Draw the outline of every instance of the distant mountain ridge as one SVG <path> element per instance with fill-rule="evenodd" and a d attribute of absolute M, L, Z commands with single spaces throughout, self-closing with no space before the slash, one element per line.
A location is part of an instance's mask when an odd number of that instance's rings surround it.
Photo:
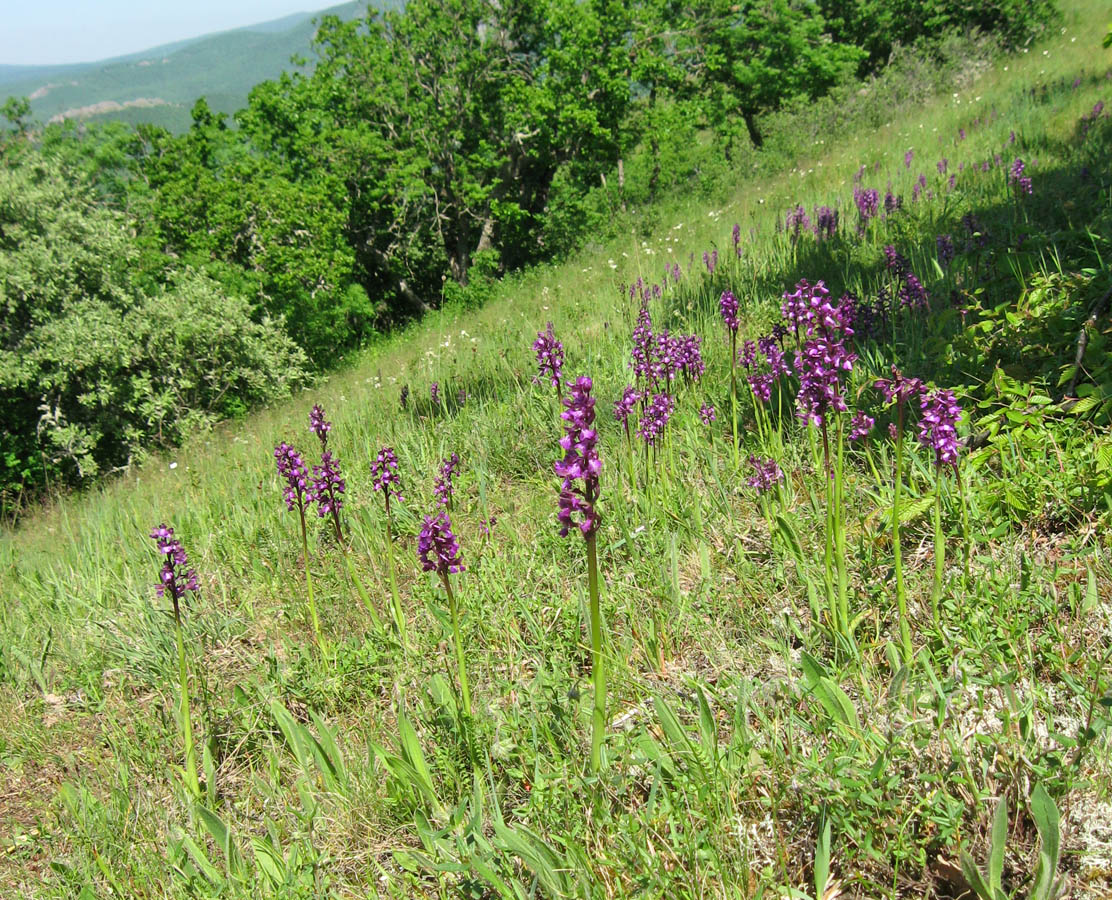
<path fill-rule="evenodd" d="M 180 132 L 190 126 L 190 110 L 197 98 L 204 96 L 213 110 L 229 113 L 245 106 L 249 90 L 259 82 L 278 77 L 283 71 L 295 69 L 290 59 L 296 55 L 310 57 L 316 19 L 329 14 L 347 20 L 357 17 L 365 7 L 365 2 L 351 2 L 317 11 L 296 13 L 275 20 L 157 46 L 148 50 L 96 62 L 52 65 L 0 65 L 0 99 L 11 95 L 30 99 L 33 119 L 40 122 L 65 118 L 151 122 Z"/>

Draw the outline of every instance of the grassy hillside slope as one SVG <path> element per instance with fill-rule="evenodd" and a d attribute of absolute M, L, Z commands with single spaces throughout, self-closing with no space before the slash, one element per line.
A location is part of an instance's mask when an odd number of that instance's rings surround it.
<path fill-rule="evenodd" d="M 1111 57 L 1093 38 L 1096 5 L 1077 2 L 1053 40 L 983 69 L 960 72 L 952 92 L 897 109 L 878 127 L 824 131 L 839 111 L 820 109 L 794 126 L 814 130 L 814 152 L 784 173 L 743 180 L 710 208 L 696 198 L 660 210 L 653 228 L 504 282 L 480 311 L 444 310 L 388 340 L 298 402 L 227 427 L 105 488 L 55 505 L 0 541 L 0 830 L 0 890 L 8 896 L 249 897 L 956 897 L 982 879 L 1011 896 L 1049 896 L 1053 871 L 1073 897 L 1104 897 L 1112 887 L 1112 755 L 1107 737 L 1112 622 L 1107 527 L 1112 510 L 1109 332 L 1112 128 L 1098 103 L 1112 100 Z M 859 315 L 843 397 L 878 423 L 865 443 L 846 442 L 835 486 L 825 475 L 821 433 L 794 415 L 795 380 L 780 379 L 767 406 L 755 403 L 740 365 L 736 401 L 740 446 L 734 444 L 730 344 L 718 307 L 727 288 L 740 300 L 739 348 L 780 322 L 781 296 L 804 278 L 871 305 L 872 324 Z M 529 347 L 550 320 L 566 351 L 564 377 L 592 376 L 602 463 L 598 542 L 608 690 L 602 770 L 590 771 L 592 653 L 585 540 L 556 533 L 560 408 Z M 610 410 L 627 383 L 641 278 L 655 333 L 699 335 L 705 373 L 673 382 L 675 411 L 655 449 L 625 435 Z M 317 461 L 307 414 L 317 402 L 335 424 L 328 438 L 345 474 L 344 547 L 311 511 L 306 549 L 322 641 L 315 641 L 296 512 L 286 511 L 272 450 L 288 440 Z M 964 411 L 956 473 L 921 446 L 918 402 L 908 412 L 898 501 L 889 413 L 872 383 L 892 367 L 953 391 Z M 183 613 L 201 798 L 183 780 L 177 652 L 168 601 L 153 597 L 160 562 L 147 533 L 162 521 L 174 527 L 200 580 Z M 448 576 L 463 613 L 457 631 L 442 583 L 416 562 L 422 518 L 437 509 L 433 479 L 450 453 L 461 457 L 450 514 L 467 570 Z M 393 542 L 370 469 L 383 445 L 396 450 L 404 500 L 392 503 Z M 836 233 L 824 241 L 784 216 L 798 204 L 838 211 Z M 750 485 L 750 454 L 778 461 L 786 480 L 761 497 Z M 930 293 L 926 305 L 898 301 L 912 271 Z M 463 715 L 457 638 L 469 679 L 473 715 Z M 878 216 L 860 214 L 876 189 Z"/>
<path fill-rule="evenodd" d="M 244 106 L 250 89 L 261 81 L 271 79 L 292 68 L 290 61 L 294 55 L 310 57 L 315 18 L 329 14 L 351 19 L 363 9 L 359 3 L 351 2 L 321 11 L 285 17 L 275 21 L 158 47 L 144 52 L 102 62 L 63 67 L 39 67 L 22 77 L 15 66 L 1 72 L 0 91 L 4 96 L 28 96 L 31 100 L 33 117 L 43 122 L 58 116 L 82 118 L 100 117 L 137 122 L 152 122 L 180 132 L 190 124 L 190 110 L 196 99 L 204 95 L 215 112 L 231 113 Z"/>

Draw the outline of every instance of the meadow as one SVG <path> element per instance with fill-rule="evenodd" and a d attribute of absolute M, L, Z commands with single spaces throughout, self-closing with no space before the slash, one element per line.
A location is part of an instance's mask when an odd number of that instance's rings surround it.
<path fill-rule="evenodd" d="M 811 153 L 788 169 L 741 178 L 720 201 L 674 200 L 634 233 L 502 281 L 480 309 L 445 308 L 382 340 L 340 373 L 285 405 L 230 423 L 102 487 L 58 500 L 0 536 L 0 878 L 0 894 L 13 897 L 959 897 L 1106 897 L 1112 889 L 1112 640 L 1108 523 L 1112 515 L 1111 170 L 1112 51 L 1099 49 L 1092 7 L 1075 4 L 1052 39 L 958 77 L 953 91 L 895 109 L 876 127 L 837 128 L 832 106 L 792 121 L 815 134 Z"/>

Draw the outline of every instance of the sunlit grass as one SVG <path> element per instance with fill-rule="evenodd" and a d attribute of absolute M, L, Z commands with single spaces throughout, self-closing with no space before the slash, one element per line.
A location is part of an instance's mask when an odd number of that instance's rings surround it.
<path fill-rule="evenodd" d="M 719 316 L 723 289 L 740 298 L 739 342 L 766 333 L 779 316 L 780 295 L 803 277 L 871 297 L 882 282 L 882 246 L 895 244 L 938 297 L 961 290 L 997 336 L 1009 323 L 988 318 L 989 300 L 1051 317 L 1108 289 L 1108 191 L 1076 196 L 1077 120 L 1110 90 L 1088 25 L 1100 9 L 1085 5 L 1052 42 L 998 63 L 955 93 L 822 143 L 783 174 L 760 173 L 710 208 L 696 196 L 661 207 L 653 227 L 508 280 L 481 311 L 443 310 L 386 339 L 297 402 L 228 425 L 89 494 L 60 501 L 0 538 L 0 705 L 12 724 L 0 747 L 15 806 L 0 807 L 10 843 L 3 880 L 32 896 L 222 896 L 437 896 L 738 896 L 815 886 L 816 848 L 827 837 L 829 870 L 851 894 L 917 896 L 966 850 L 982 865 L 1000 796 L 1014 815 L 1005 883 L 1018 890 L 1035 868 L 1036 836 L 1020 822 L 1038 783 L 1063 809 L 1067 872 L 1102 887 L 1074 810 L 1108 811 L 1109 763 L 1101 698 L 1107 690 L 1108 480 L 1099 467 L 1108 427 L 1081 417 L 1033 417 L 1039 396 L 1017 400 L 1009 371 L 976 368 L 989 331 L 963 339 L 958 312 L 899 320 L 888 339 L 863 345 L 846 393 L 879 421 L 868 445 L 832 443 L 841 481 L 831 487 L 820 438 L 796 420 L 792 389 L 759 411 L 744 384 L 731 391 L 732 344 Z M 533 339 L 549 320 L 567 347 L 563 378 L 592 377 L 603 463 L 596 583 L 588 555 L 557 536 L 559 410 L 550 383 L 534 384 Z M 613 421 L 609 408 L 632 378 L 628 365 L 636 308 L 622 285 L 662 282 L 665 262 L 680 264 L 684 277 L 650 305 L 656 327 L 703 336 L 704 377 L 676 390 L 676 412 L 651 453 Z M 988 442 L 965 454 L 943 504 L 934 460 L 913 438 L 893 443 L 872 381 L 892 365 L 962 392 L 962 436 L 996 428 Z M 154 599 L 149 530 L 172 521 L 200 577 L 200 598 L 188 601 L 190 688 L 196 712 L 200 803 L 178 788 L 174 643 L 166 605 Z M 305 418 L 318 401 L 336 423 L 329 439 L 348 479 L 343 529 L 337 536 L 313 520 L 301 554 L 273 463 L 275 445 L 312 441 Z M 455 582 L 419 571 L 416 548 L 442 459 L 459 453 L 451 522 L 467 570 Z M 997 257 L 970 251 L 953 268 L 935 270 L 935 239 L 972 211 L 990 225 Z M 792 241 L 775 226 L 795 204 L 838 206 L 842 238 Z M 855 235 L 854 175 L 864 166 L 863 185 L 902 194 L 906 210 Z M 370 468 L 385 445 L 400 459 L 406 500 L 391 502 L 387 529 Z M 750 454 L 776 460 L 786 480 L 761 499 L 746 484 Z M 1035 192 L 1030 203 L 1010 192 L 1004 172 L 1016 155 L 1028 162 Z M 605 754 L 595 751 L 598 696 L 589 681 L 605 662 Z M 1040 361 L 1035 393 L 1058 390 L 1055 365 Z M 962 171 L 952 193 L 935 165 L 943 156 Z M 389 602 L 396 628 L 381 628 L 371 613 Z M 921 172 L 936 197 L 911 202 Z M 720 262 L 711 276 L 700 255 L 716 246 Z M 710 429 L 698 419 L 703 402 L 719 410 Z M 1038 241 L 1034 252 L 1013 250 L 1021 232 Z M 733 223 L 740 224 L 742 257 L 733 255 Z M 1054 351 L 1072 358 L 1074 331 Z M 999 152 L 1006 165 L 972 172 Z M 312 569 L 315 605 L 302 595 Z"/>

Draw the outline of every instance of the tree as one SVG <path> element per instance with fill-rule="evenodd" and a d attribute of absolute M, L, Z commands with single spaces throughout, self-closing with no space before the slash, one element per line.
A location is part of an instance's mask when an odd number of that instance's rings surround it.
<path fill-rule="evenodd" d="M 413 1 L 401 12 L 371 13 L 352 23 L 326 17 L 317 31 L 320 60 L 312 77 L 285 78 L 275 87 L 257 88 L 243 124 L 262 144 L 286 154 L 294 168 L 308 171 L 307 160 L 344 179 L 351 200 L 350 239 L 367 272 L 396 284 L 418 285 L 425 296 L 437 291 L 442 272 L 464 286 L 472 259 L 478 253 L 498 251 L 503 265 L 519 265 L 541 254 L 536 235 L 553 178 L 560 166 L 576 165 L 581 179 L 595 178 L 616 160 L 622 123 L 629 101 L 627 49 L 628 15 L 622 4 L 601 0 L 532 2 L 487 0 Z M 318 125 L 306 141 L 302 124 L 306 119 Z"/>

